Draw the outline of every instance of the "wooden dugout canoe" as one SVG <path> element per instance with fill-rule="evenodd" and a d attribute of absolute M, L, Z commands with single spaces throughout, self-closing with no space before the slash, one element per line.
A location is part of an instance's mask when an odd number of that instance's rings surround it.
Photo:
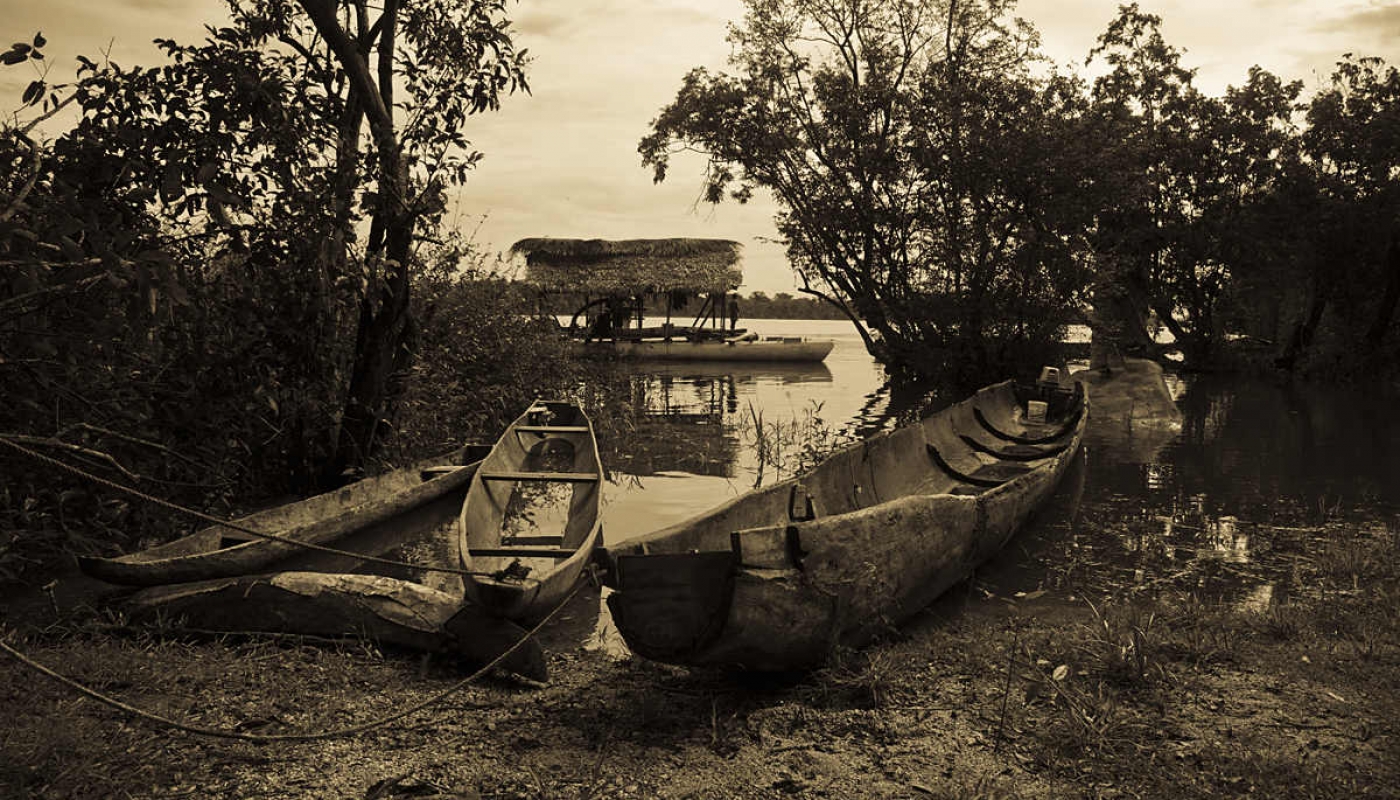
<path fill-rule="evenodd" d="M 475 461 L 484 455 L 482 446 L 472 445 L 355 483 L 337 490 L 232 520 L 242 527 L 318 545 L 334 546 L 344 538 L 376 526 L 394 526 L 396 518 L 465 486 L 476 471 Z M 292 544 L 262 539 L 222 525 L 212 525 L 170 542 L 138 552 L 111 558 L 83 557 L 77 559 L 82 572 L 110 583 L 144 586 L 160 585 L 258 573 L 294 557 L 299 569 L 319 570 L 318 560 L 310 551 Z"/>
<path fill-rule="evenodd" d="M 1072 390 L 1023 386 L 1006 381 L 980 390 L 974 396 L 918 422 L 838 451 L 804 476 L 742 495 L 704 514 L 609 549 L 611 595 L 607 598 L 614 622 L 631 649 L 645 657 L 674 664 L 770 670 L 808 669 L 822 664 L 835 646 L 857 646 L 921 609 L 999 549 L 1053 491 L 1081 443 L 1089 407 L 1081 385 Z M 1030 399 L 1049 404 L 1045 423 L 1031 423 L 1025 414 Z"/>
<path fill-rule="evenodd" d="M 821 363 L 834 347 L 834 342 L 796 337 L 773 337 L 751 338 L 736 337 L 729 340 L 713 341 L 688 341 L 684 339 L 663 340 L 574 342 L 574 353 L 585 356 L 614 355 L 619 358 L 676 361 L 790 362 L 805 363 Z"/>
<path fill-rule="evenodd" d="M 465 579 L 467 598 L 487 611 L 514 620 L 533 621 L 543 617 L 566 597 L 583 575 L 601 538 L 600 502 L 604 476 L 591 423 L 582 409 L 571 402 L 537 401 L 509 426 L 471 479 L 459 520 L 460 550 L 463 566 L 475 573 Z M 567 516 L 559 533 L 515 530 L 520 518 L 511 515 L 513 498 L 519 504 L 532 492 L 560 485 L 568 486 Z"/>
<path fill-rule="evenodd" d="M 472 605 L 463 605 L 461 597 L 416 583 L 377 575 L 341 574 L 290 571 L 272 574 L 239 576 L 142 589 L 124 601 L 123 607 L 134 622 L 179 620 L 186 628 L 205 632 L 310 634 L 318 636 L 363 638 L 376 643 L 455 655 L 477 666 L 492 660 L 526 637 L 526 631 L 510 621 L 487 615 Z M 549 675 L 542 647 L 531 639 L 500 664 L 503 668 L 536 681 L 546 681 Z"/>

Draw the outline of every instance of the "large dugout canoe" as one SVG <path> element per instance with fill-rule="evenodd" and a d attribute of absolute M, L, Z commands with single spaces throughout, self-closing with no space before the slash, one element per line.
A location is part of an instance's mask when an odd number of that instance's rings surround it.
<path fill-rule="evenodd" d="M 549 613 L 573 589 L 590 563 L 601 536 L 600 502 L 604 476 L 591 423 L 582 408 L 571 402 L 538 400 L 510 424 L 472 478 L 461 513 L 459 527 L 461 559 L 465 568 L 473 572 L 465 580 L 467 598 L 487 611 L 513 620 L 534 621 Z M 551 486 L 568 486 L 567 516 L 559 533 L 546 533 L 520 524 L 529 520 L 511 513 L 513 498 L 519 506 L 529 492 Z"/>
<path fill-rule="evenodd" d="M 351 484 L 336 490 L 232 520 L 238 526 L 306 543 L 330 546 L 374 526 L 393 526 L 395 520 L 417 508 L 465 487 L 476 470 L 476 462 L 489 451 L 481 445 L 471 445 Z M 168 543 L 119 557 L 80 557 L 77 562 L 84 573 L 111 583 L 142 586 L 153 586 L 250 574 L 265 571 L 288 559 L 296 559 L 298 568 L 322 571 L 311 551 L 293 544 L 260 538 L 224 525 L 212 525 Z M 330 569 L 344 569 L 343 563 Z"/>
<path fill-rule="evenodd" d="M 999 549 L 1052 493 L 1082 441 L 1089 407 L 1083 387 L 1027 386 L 1006 382 L 982 389 L 972 397 L 920 421 L 838 451 L 806 475 L 742 495 L 702 515 L 608 549 L 609 582 L 616 590 L 607 598 L 615 624 L 632 651 L 650 659 L 682 665 L 738 667 L 755 670 L 789 670 L 819 667 L 836 646 L 858 646 L 924 607 Z M 1028 402 L 1046 403 L 1045 421 L 1032 422 L 1027 415 Z"/>

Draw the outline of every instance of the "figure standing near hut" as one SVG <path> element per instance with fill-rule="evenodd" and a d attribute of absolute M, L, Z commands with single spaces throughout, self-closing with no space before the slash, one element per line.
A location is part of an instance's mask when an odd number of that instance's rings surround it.
<path fill-rule="evenodd" d="M 729 298 L 729 314 L 730 328 L 731 334 L 737 330 L 737 324 L 739 317 L 739 301 L 738 294 L 736 293 Z"/>

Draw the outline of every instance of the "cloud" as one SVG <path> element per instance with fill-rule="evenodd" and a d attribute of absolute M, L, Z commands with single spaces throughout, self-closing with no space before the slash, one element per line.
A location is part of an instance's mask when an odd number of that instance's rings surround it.
<path fill-rule="evenodd" d="M 1319 32 L 1387 44 L 1389 49 L 1394 49 L 1394 42 L 1400 39 L 1400 5 L 1386 4 L 1356 10 L 1343 16 L 1333 18 L 1318 26 Z"/>

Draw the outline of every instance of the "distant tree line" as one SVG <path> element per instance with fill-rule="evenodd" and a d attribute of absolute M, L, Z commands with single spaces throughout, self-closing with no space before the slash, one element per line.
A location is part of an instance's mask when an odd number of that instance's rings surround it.
<path fill-rule="evenodd" d="M 815 298 L 795 296 L 786 292 L 776 292 L 771 296 L 761 291 L 754 291 L 740 300 L 741 319 L 845 319 L 839 308 Z"/>
<path fill-rule="evenodd" d="M 638 146 L 644 162 L 663 181 L 675 151 L 699 151 L 709 156 L 703 191 L 709 201 L 746 200 L 761 187 L 779 201 L 777 224 L 804 292 L 839 309 L 855 323 L 871 353 L 897 375 L 950 377 L 968 385 L 1048 361 L 1066 325 L 1085 321 L 1141 352 L 1155 354 L 1148 321 L 1170 330 L 1189 367 L 1212 370 L 1244 358 L 1300 374 L 1371 377 L 1400 371 L 1400 337 L 1395 334 L 1400 277 L 1400 74 L 1379 60 L 1345 55 L 1325 87 L 1304 99 L 1301 86 L 1256 67 L 1220 97 L 1206 94 L 1160 31 L 1161 19 L 1132 4 L 1121 7 L 1087 57 L 1101 76 L 1092 81 L 1044 66 L 1035 32 L 1012 15 L 1012 0 L 814 3 L 803 0 L 747 0 L 745 17 L 731 28 L 729 71 L 693 70 Z"/>

